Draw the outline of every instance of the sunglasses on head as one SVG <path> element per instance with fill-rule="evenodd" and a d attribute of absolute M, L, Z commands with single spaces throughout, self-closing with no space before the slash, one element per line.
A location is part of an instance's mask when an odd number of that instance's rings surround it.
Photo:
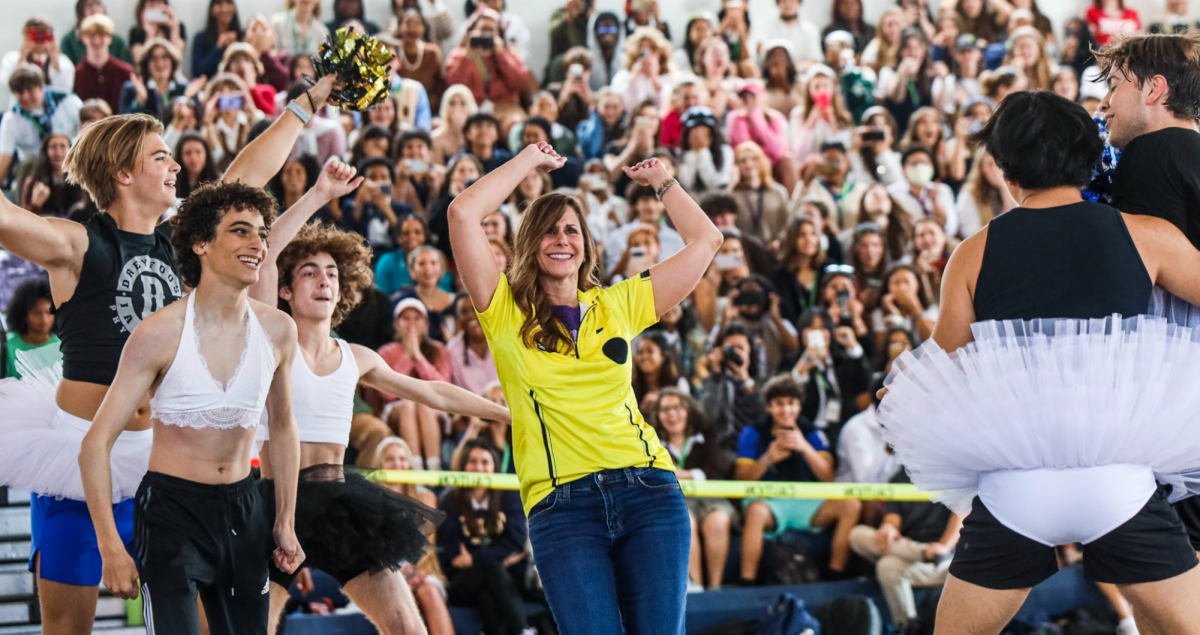
<path fill-rule="evenodd" d="M 853 275 L 855 271 L 854 267 L 846 264 L 829 264 L 824 269 L 824 273 L 829 274 L 840 274 Z"/>

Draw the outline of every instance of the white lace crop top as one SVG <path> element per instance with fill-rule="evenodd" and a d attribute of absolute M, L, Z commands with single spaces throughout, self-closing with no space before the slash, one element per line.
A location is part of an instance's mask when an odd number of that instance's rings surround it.
<path fill-rule="evenodd" d="M 219 429 L 254 428 L 259 422 L 277 365 L 271 340 L 260 324 L 252 308 L 248 308 L 245 345 L 238 365 L 227 385 L 223 386 L 213 378 L 199 349 L 199 339 L 194 324 L 194 292 L 187 296 L 185 322 L 177 352 L 172 364 L 150 402 L 152 417 L 168 425 L 198 429 L 211 428 Z"/>

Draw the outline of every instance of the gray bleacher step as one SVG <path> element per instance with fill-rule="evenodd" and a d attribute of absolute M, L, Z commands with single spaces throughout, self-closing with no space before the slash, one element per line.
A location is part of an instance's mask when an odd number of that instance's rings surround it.
<path fill-rule="evenodd" d="M 0 602 L 0 624 L 26 624 L 30 621 L 31 617 L 30 605 L 28 601 L 17 601 L 13 602 Z"/>
<path fill-rule="evenodd" d="M 6 504 L 14 506 L 29 506 L 31 494 L 28 492 L 6 488 Z"/>
<path fill-rule="evenodd" d="M 96 614 L 98 619 L 115 618 L 119 618 L 123 621 L 126 616 L 124 600 L 116 597 L 105 597 L 101 596 L 98 601 Z"/>
<path fill-rule="evenodd" d="M 29 536 L 31 532 L 31 526 L 30 511 L 27 506 L 15 506 L 11 507 L 0 507 L 0 538 L 4 537 L 19 536 Z"/>
<path fill-rule="evenodd" d="M 0 563 L 24 562 L 28 560 L 30 553 L 31 542 L 27 539 L 20 539 L 4 542 L 0 542 Z"/>
<path fill-rule="evenodd" d="M 9 597 L 19 597 L 32 595 L 34 591 L 34 583 L 33 574 L 28 570 L 27 563 L 13 563 L 11 564 L 0 564 L 0 596 Z"/>

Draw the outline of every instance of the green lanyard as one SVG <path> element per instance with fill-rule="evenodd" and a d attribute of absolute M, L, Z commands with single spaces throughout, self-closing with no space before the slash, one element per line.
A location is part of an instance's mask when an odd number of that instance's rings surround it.
<path fill-rule="evenodd" d="M 21 115 L 37 128 L 39 140 L 44 141 L 49 131 L 43 126 L 38 117 L 36 117 L 29 113 L 22 110 Z"/>
<path fill-rule="evenodd" d="M 501 472 L 507 472 L 507 467 L 509 464 L 511 457 L 511 443 L 506 443 L 505 445 L 502 459 L 500 469 Z"/>
<path fill-rule="evenodd" d="M 484 98 L 485 100 L 490 98 L 490 90 L 491 78 L 481 57 L 477 52 L 474 56 L 475 61 L 480 73 L 483 82 L 484 94 Z"/>
<path fill-rule="evenodd" d="M 918 106 L 920 103 L 920 96 L 916 87 L 915 80 L 909 78 L 908 85 L 908 91 L 910 100 L 913 106 Z"/>
<path fill-rule="evenodd" d="M 312 36 L 312 26 L 310 23 L 309 31 L 307 32 L 303 41 L 303 46 L 299 46 L 300 38 L 298 30 L 298 25 L 295 19 L 295 10 L 288 11 L 288 19 L 293 38 L 293 42 L 296 46 L 296 53 L 303 53 L 307 52 Z"/>
<path fill-rule="evenodd" d="M 688 437 L 681 446 L 678 459 L 676 461 L 677 467 L 680 469 L 685 469 L 684 465 L 688 456 L 689 456 L 693 446 L 694 437 Z"/>

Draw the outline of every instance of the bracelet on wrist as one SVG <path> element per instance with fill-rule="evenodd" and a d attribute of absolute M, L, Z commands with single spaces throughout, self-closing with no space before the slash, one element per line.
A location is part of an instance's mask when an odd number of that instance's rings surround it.
<path fill-rule="evenodd" d="M 656 196 L 660 201 L 666 192 L 673 186 L 678 185 L 678 181 L 674 178 L 670 178 L 659 185 L 656 189 Z"/>
<path fill-rule="evenodd" d="M 313 115 L 303 109 L 303 108 L 296 100 L 292 100 L 286 105 L 285 109 L 295 115 L 302 123 L 302 125 L 306 125 Z"/>

